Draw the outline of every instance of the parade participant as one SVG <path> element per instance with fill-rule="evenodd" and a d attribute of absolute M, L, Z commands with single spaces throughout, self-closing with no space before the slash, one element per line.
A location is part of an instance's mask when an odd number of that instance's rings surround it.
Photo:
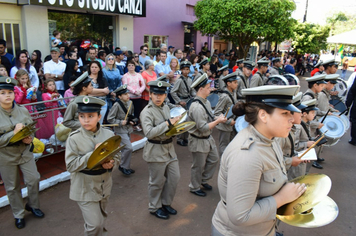
<path fill-rule="evenodd" d="M 109 123 L 114 124 L 118 124 L 119 126 L 114 127 L 114 131 L 116 135 L 121 135 L 121 145 L 126 145 L 121 151 L 121 161 L 119 166 L 119 170 L 125 175 L 130 175 L 136 172 L 130 168 L 131 159 L 131 155 L 133 151 L 132 145 L 130 139 L 130 135 L 133 131 L 132 126 L 139 121 L 133 119 L 133 113 L 134 109 L 132 102 L 130 99 L 126 85 L 124 85 L 113 91 L 118 99 L 114 104 L 109 113 L 107 119 Z M 129 118 L 125 120 L 127 113 Z"/>
<path fill-rule="evenodd" d="M 242 89 L 249 88 L 249 81 L 252 75 L 252 71 L 256 64 L 251 61 L 244 61 L 243 71 L 242 75 L 239 75 L 238 81 L 239 87 L 238 85 L 237 96 L 239 99 L 243 98 L 241 91 Z M 238 74 L 238 72 L 234 72 L 237 74 Z"/>
<path fill-rule="evenodd" d="M 170 93 L 176 104 L 178 104 L 187 109 L 186 104 L 188 101 L 196 95 L 195 91 L 191 88 L 192 80 L 188 77 L 190 70 L 191 63 L 189 61 L 185 61 L 180 64 L 181 75 L 172 88 Z M 188 144 L 188 132 L 178 135 L 177 141 L 177 145 L 178 144 L 182 146 L 187 146 Z"/>
<path fill-rule="evenodd" d="M 225 115 L 228 109 L 237 102 L 236 95 L 236 90 L 238 86 L 237 75 L 234 73 L 226 76 L 221 79 L 225 83 L 226 87 L 220 94 L 219 100 L 216 106 L 214 111 L 214 115 L 219 116 L 220 114 Z M 235 117 L 227 117 L 227 123 L 221 123 L 216 126 L 219 131 L 219 147 L 220 157 L 224 151 L 227 146 L 235 136 L 236 132 L 234 128 L 235 122 Z"/>
<path fill-rule="evenodd" d="M 39 186 L 40 176 L 37 170 L 36 164 L 31 150 L 32 146 L 33 135 L 29 136 L 14 144 L 10 145 L 9 144 L 10 139 L 26 125 L 32 123 L 31 116 L 26 108 L 19 106 L 14 103 L 15 94 L 14 93 L 14 88 L 17 84 L 16 80 L 9 77 L 0 77 L 0 117 L 2 125 L 2 129 L 0 131 L 0 171 L 5 188 L 12 210 L 15 221 L 15 226 L 19 229 L 26 227 L 24 218 L 25 214 L 25 209 L 32 212 L 35 217 L 42 218 L 44 217 L 44 213 L 39 209 Z M 20 170 L 22 172 L 27 189 L 28 195 L 28 202 L 25 206 L 22 198 L 20 180 Z"/>
<path fill-rule="evenodd" d="M 324 79 L 327 83 L 324 87 L 322 91 L 318 94 L 318 107 L 320 110 L 325 112 L 326 113 L 330 108 L 330 112 L 340 112 L 332 106 L 329 102 L 331 99 L 331 95 L 332 91 L 331 91 L 338 82 L 336 81 L 339 79 L 339 75 L 337 74 L 327 74 Z M 316 118 L 318 119 L 321 118 L 320 116 Z"/>
<path fill-rule="evenodd" d="M 92 82 L 91 84 L 91 79 L 88 75 L 88 72 L 84 72 L 81 76 L 76 79 L 71 85 L 73 88 L 73 95 L 78 96 L 87 96 L 92 93 L 93 89 Z M 63 121 L 63 125 L 67 127 L 72 129 L 73 132 L 81 127 L 81 125 L 79 121 L 77 110 L 78 106 L 77 103 L 72 100 L 68 105 L 64 115 Z"/>
<path fill-rule="evenodd" d="M 103 142 L 115 134 L 111 131 L 100 126 L 100 116 L 101 107 L 106 104 L 102 99 L 85 96 L 78 96 L 74 101 L 78 106 L 79 120 L 81 124 L 81 128 L 71 133 L 67 139 L 65 156 L 65 160 L 67 171 L 71 173 L 71 182 L 69 198 L 77 203 L 82 212 L 84 220 L 84 234 L 89 236 L 106 235 L 107 231 L 105 227 L 105 223 L 107 216 L 106 208 L 111 193 L 112 183 L 112 175 L 111 173 L 116 160 L 111 160 L 102 164 L 99 169 L 91 170 L 87 169 L 87 163 L 94 150 Z"/>
<path fill-rule="evenodd" d="M 314 68 L 311 72 L 311 76 L 318 75 L 322 74 L 324 70 L 323 62 L 321 59 L 314 67 Z"/>
<path fill-rule="evenodd" d="M 179 166 L 177 157 L 173 143 L 173 138 L 165 134 L 173 124 L 177 122 L 180 117 L 170 118 L 170 110 L 164 103 L 164 101 L 167 96 L 167 89 L 170 85 L 169 83 L 159 80 L 148 82 L 150 89 L 150 100 L 148 105 L 142 110 L 140 117 L 144 134 L 148 139 L 144 146 L 143 155 L 143 159 L 148 163 L 149 177 L 148 189 L 149 205 L 149 209 L 150 213 L 161 219 L 169 219 L 169 214 L 173 215 L 177 214 L 177 211 L 171 207 L 180 176 Z"/>
<path fill-rule="evenodd" d="M 262 58 L 258 61 L 257 62 L 258 67 L 258 71 L 252 76 L 250 80 L 248 80 L 248 84 L 247 82 L 249 88 L 260 86 L 264 85 L 267 80 L 266 74 L 268 69 L 269 60 L 265 57 L 263 58 Z"/>
<path fill-rule="evenodd" d="M 276 215 L 277 209 L 285 204 L 293 201 L 302 195 L 306 189 L 305 184 L 287 183 L 287 175 L 282 151 L 274 137 L 287 137 L 292 126 L 293 118 L 291 112 L 300 112 L 292 103 L 292 97 L 299 91 L 299 86 L 261 86 L 241 91 L 246 98 L 246 103 L 241 101 L 234 106 L 233 113 L 238 116 L 245 114 L 245 119 L 250 125 L 238 133 L 225 150 L 221 160 L 218 183 L 221 200 L 218 204 L 212 220 L 212 236 L 233 235 L 262 235 L 275 236 Z"/>
<path fill-rule="evenodd" d="M 336 73 L 338 68 L 339 62 L 336 62 L 335 59 L 328 59 L 330 60 L 326 60 L 322 62 L 322 64 L 324 68 L 323 74 L 334 74 Z"/>
<path fill-rule="evenodd" d="M 233 72 L 236 72 L 236 70 L 238 75 L 242 75 L 244 73 L 242 73 L 244 63 L 243 65 L 243 61 L 245 60 L 241 59 L 237 59 L 239 60 L 236 60 L 236 66 L 233 67 Z"/>
<path fill-rule="evenodd" d="M 280 68 L 282 65 L 281 59 L 279 58 L 276 58 L 272 59 L 272 61 L 273 67 L 269 69 L 270 76 L 275 75 L 282 75 L 283 73 L 283 69 Z"/>
<path fill-rule="evenodd" d="M 228 65 L 222 67 L 217 70 L 220 75 L 218 79 L 218 84 L 217 82 L 218 87 L 216 87 L 220 90 L 225 90 L 223 89 L 227 87 L 226 86 L 225 82 L 221 79 L 223 78 L 229 74 L 229 70 Z"/>
<path fill-rule="evenodd" d="M 355 79 L 347 95 L 346 103 L 345 103 L 348 109 L 352 109 L 350 111 L 351 132 L 350 131 L 351 138 L 349 141 L 350 144 L 356 146 L 356 81 Z"/>
<path fill-rule="evenodd" d="M 211 134 L 214 127 L 221 123 L 225 123 L 227 120 L 224 115 L 213 117 L 210 103 L 207 99 L 210 93 L 210 86 L 211 80 L 208 79 L 208 75 L 204 73 L 204 74 L 195 80 L 190 87 L 196 90 L 197 94 L 189 109 L 188 119 L 197 123 L 189 132 L 189 151 L 192 152 L 193 160 L 191 168 L 191 181 L 189 185 L 190 192 L 198 196 L 203 197 L 207 196 L 205 191 L 201 190 L 200 186 L 207 190 L 212 190 L 212 186 L 207 183 L 213 177 L 216 167 L 218 166 L 219 156 L 217 148 L 214 139 Z"/>
<path fill-rule="evenodd" d="M 205 73 L 207 74 L 208 78 L 210 78 L 212 74 L 211 75 L 210 68 L 210 64 L 207 58 L 203 59 L 199 64 L 200 69 L 201 69 L 195 76 L 193 81 L 194 81 L 198 78 L 200 77 Z"/>

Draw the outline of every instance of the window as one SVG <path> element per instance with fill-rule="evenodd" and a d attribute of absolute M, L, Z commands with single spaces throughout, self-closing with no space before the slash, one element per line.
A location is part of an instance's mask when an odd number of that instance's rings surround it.
<path fill-rule="evenodd" d="M 20 25 L 17 23 L 0 23 L 0 38 L 6 40 L 7 48 L 7 52 L 15 56 L 16 56 L 16 54 L 20 52 L 21 48 L 20 35 Z"/>
<path fill-rule="evenodd" d="M 195 16 L 194 6 L 192 5 L 188 5 L 187 3 L 186 8 L 186 15 L 193 16 Z"/>

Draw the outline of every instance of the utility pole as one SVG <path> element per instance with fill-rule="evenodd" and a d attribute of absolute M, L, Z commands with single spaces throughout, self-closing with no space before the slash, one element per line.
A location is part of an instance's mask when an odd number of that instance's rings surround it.
<path fill-rule="evenodd" d="M 307 19 L 307 15 L 308 5 L 308 0 L 306 0 L 305 15 L 304 13 L 303 23 L 305 23 Z"/>

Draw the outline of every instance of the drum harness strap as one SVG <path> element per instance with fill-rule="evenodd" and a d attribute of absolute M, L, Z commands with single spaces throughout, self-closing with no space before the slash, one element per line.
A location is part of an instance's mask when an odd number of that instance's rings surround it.
<path fill-rule="evenodd" d="M 294 155 L 295 150 L 294 149 L 294 141 L 290 133 L 289 132 L 288 137 L 289 138 L 291 145 L 291 152 L 290 157 L 293 157 Z"/>
<path fill-rule="evenodd" d="M 192 102 L 192 103 L 197 101 L 198 102 L 202 105 L 206 112 L 209 117 L 213 120 L 214 120 L 214 118 L 208 110 L 203 103 L 203 102 L 198 99 L 194 99 Z"/>
<path fill-rule="evenodd" d="M 311 137 L 309 131 L 306 126 L 306 125 L 304 121 L 301 121 L 301 124 L 303 128 L 307 134 L 309 140 L 311 140 Z"/>
<path fill-rule="evenodd" d="M 184 78 L 183 77 L 182 75 L 180 78 L 183 82 L 186 88 L 188 93 L 188 97 L 180 97 L 184 99 L 190 98 L 190 91 L 188 86 Z"/>
<path fill-rule="evenodd" d="M 245 88 L 248 88 L 245 80 L 243 76 L 239 75 L 239 76 L 243 82 L 245 86 Z"/>
<path fill-rule="evenodd" d="M 312 99 L 316 99 L 315 98 L 314 94 L 310 93 L 311 92 L 307 92 L 302 95 L 304 96 L 308 95 L 312 97 Z"/>
<path fill-rule="evenodd" d="M 218 92 L 227 94 L 230 98 L 233 104 L 234 106 L 235 104 L 234 100 L 232 96 L 229 92 L 224 90 L 221 90 Z"/>
<path fill-rule="evenodd" d="M 127 112 L 127 109 L 121 100 L 118 100 L 119 105 L 120 105 L 126 115 Z M 131 102 L 132 102 L 132 101 L 131 100 Z"/>

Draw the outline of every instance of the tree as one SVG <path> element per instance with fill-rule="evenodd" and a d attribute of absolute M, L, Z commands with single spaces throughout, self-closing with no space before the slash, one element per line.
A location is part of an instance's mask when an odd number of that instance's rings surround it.
<path fill-rule="evenodd" d="M 294 28 L 294 35 L 292 38 L 292 46 L 299 54 L 306 53 L 314 53 L 318 54 L 322 49 L 327 49 L 327 39 L 330 30 L 329 26 L 321 26 L 316 24 L 304 23 L 298 23 Z"/>
<path fill-rule="evenodd" d="M 330 25 L 331 29 L 330 32 L 330 36 L 338 34 L 349 31 L 353 29 L 355 29 L 356 21 L 356 15 L 346 15 L 342 12 L 339 12 L 327 18 L 326 22 Z"/>
<path fill-rule="evenodd" d="M 204 35 L 214 36 L 215 35 L 226 41 L 230 41 L 235 45 L 239 45 L 239 58 L 245 58 L 251 44 L 255 41 L 259 42 L 267 40 L 281 42 L 292 35 L 292 29 L 296 21 L 290 17 L 295 8 L 294 1 L 288 0 L 205 0 L 200 0 L 195 7 L 195 12 L 197 19 L 194 23 L 194 28 L 199 31 Z"/>

